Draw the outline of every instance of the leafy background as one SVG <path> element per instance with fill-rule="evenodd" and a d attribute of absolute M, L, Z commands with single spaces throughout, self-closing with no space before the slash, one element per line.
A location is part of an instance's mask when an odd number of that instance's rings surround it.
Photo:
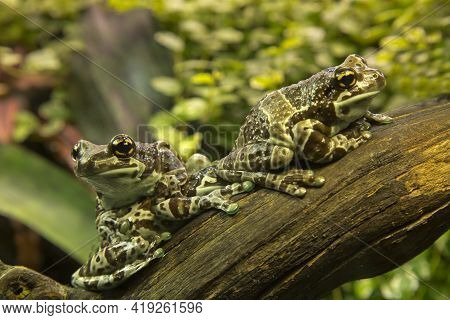
<path fill-rule="evenodd" d="M 73 144 L 82 137 L 98 143 L 106 143 L 114 133 L 125 132 L 142 140 L 163 139 L 171 143 L 185 159 L 196 150 L 216 159 L 229 150 L 240 124 L 251 106 L 268 91 L 299 81 L 328 66 L 339 64 L 350 52 L 362 55 L 387 75 L 388 86 L 373 104 L 373 110 L 384 111 L 447 92 L 450 85 L 449 1 L 417 0 L 368 1 L 226 0 L 152 0 L 79 0 L 0 0 L 0 212 L 4 217 L 0 226 L 0 258 L 9 263 L 25 264 L 64 282 L 95 245 L 95 237 L 92 193 L 72 177 L 70 151 Z M 375 278 L 351 282 L 333 291 L 327 298 L 431 298 L 443 298 L 428 285 L 450 296 L 450 236 L 448 232 L 429 249 L 399 269 Z M 67 267 L 59 268 L 62 258 Z"/>

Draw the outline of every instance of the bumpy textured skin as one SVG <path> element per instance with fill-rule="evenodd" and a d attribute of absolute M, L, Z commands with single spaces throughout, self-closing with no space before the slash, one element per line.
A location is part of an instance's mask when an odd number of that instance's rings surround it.
<path fill-rule="evenodd" d="M 349 55 L 341 65 L 326 69 L 305 80 L 269 93 L 252 108 L 243 125 L 231 153 L 219 161 L 217 174 L 224 179 L 230 181 L 251 181 L 259 185 L 300 197 L 305 194 L 307 186 L 320 187 L 326 182 L 323 177 L 317 176 L 310 170 L 292 169 L 293 164 L 306 161 L 314 163 L 325 163 L 337 160 L 369 139 L 371 135 L 369 131 L 370 125 L 366 120 L 379 123 L 389 123 L 392 119 L 384 115 L 369 113 L 369 100 L 385 86 L 385 78 L 381 72 L 368 66 L 364 58 L 357 55 Z M 347 87 L 338 81 L 349 72 L 354 75 L 352 84 Z"/>
<path fill-rule="evenodd" d="M 74 286 L 92 290 L 103 290 L 115 287 L 156 258 L 162 257 L 165 253 L 158 247 L 161 241 L 170 239 L 170 233 L 176 230 L 180 225 L 177 221 L 188 219 L 209 208 L 217 208 L 233 215 L 238 209 L 237 205 L 228 199 L 233 195 L 251 190 L 254 185 L 250 182 L 229 184 L 216 176 L 214 170 L 206 168 L 189 177 L 183 163 L 169 145 L 163 142 L 147 143 L 136 143 L 135 154 L 128 158 L 119 158 L 112 154 L 110 145 L 96 145 L 82 139 L 76 146 L 76 165 L 74 169 L 76 176 L 92 185 L 97 192 L 96 226 L 100 239 L 100 246 L 87 262 L 72 275 L 72 282 Z"/>

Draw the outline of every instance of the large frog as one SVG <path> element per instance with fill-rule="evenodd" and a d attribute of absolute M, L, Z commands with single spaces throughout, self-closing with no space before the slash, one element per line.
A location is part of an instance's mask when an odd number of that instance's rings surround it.
<path fill-rule="evenodd" d="M 239 207 L 228 199 L 235 194 L 251 190 L 254 184 L 250 182 L 228 184 L 218 180 L 214 171 L 207 167 L 194 174 L 188 176 L 185 165 L 168 144 L 163 142 L 145 143 L 134 142 L 128 135 L 121 134 L 116 136 L 106 145 L 97 145 L 81 139 L 75 146 L 72 155 L 76 163 L 74 170 L 76 176 L 92 185 L 97 193 L 96 225 L 100 238 L 100 246 L 93 256 L 79 269 L 72 275 L 72 285 L 93 290 L 111 289 L 121 283 L 154 259 L 163 256 L 164 252 L 157 245 L 171 237 L 169 231 L 177 230 L 178 223 L 166 223 L 167 220 L 176 221 L 188 219 L 207 209 L 216 208 L 233 215 Z"/>
<path fill-rule="evenodd" d="M 305 80 L 269 93 L 252 108 L 243 125 L 231 153 L 219 161 L 217 174 L 228 181 L 252 181 L 261 186 L 273 189 L 296 196 L 304 196 L 306 191 L 305 186 L 321 187 L 325 181 L 324 177 L 316 176 L 311 170 L 287 169 L 300 160 L 315 163 L 326 163 L 337 160 L 366 141 L 371 137 L 369 121 L 377 123 L 389 123 L 393 119 L 384 115 L 370 113 L 368 109 L 370 100 L 384 88 L 386 82 L 383 74 L 378 70 L 369 67 L 363 57 L 352 54 L 340 65 L 326 69 Z"/>

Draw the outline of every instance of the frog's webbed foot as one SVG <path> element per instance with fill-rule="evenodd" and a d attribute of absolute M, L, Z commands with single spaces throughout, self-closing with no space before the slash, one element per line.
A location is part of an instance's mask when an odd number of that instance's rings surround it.
<path fill-rule="evenodd" d="M 159 242 L 168 238 L 167 235 L 161 234 L 161 237 L 156 237 L 150 241 L 146 240 L 140 236 L 131 237 L 129 241 L 118 242 L 101 248 L 80 268 L 72 275 L 72 286 L 83 288 L 90 290 L 104 290 L 116 287 L 132 275 L 144 267 L 151 261 L 164 256 L 164 252 L 161 248 L 155 249 Z"/>
<path fill-rule="evenodd" d="M 384 114 L 376 114 L 369 111 L 367 111 L 364 117 L 368 120 L 374 123 L 379 124 L 388 124 L 393 122 L 393 118 L 390 117 Z"/>
<path fill-rule="evenodd" d="M 254 187 L 254 183 L 250 181 L 244 181 L 242 182 L 237 182 L 226 186 L 220 189 L 214 191 L 207 195 L 212 207 L 221 210 L 230 215 L 234 215 L 239 209 L 238 204 L 229 200 L 233 196 L 242 193 L 251 191 Z"/>
<path fill-rule="evenodd" d="M 283 174 L 285 183 L 289 183 L 313 187 L 318 187 L 318 188 L 323 186 L 325 182 L 325 178 L 322 176 L 316 175 L 313 170 L 294 169 L 290 169 L 285 173 Z"/>
<path fill-rule="evenodd" d="M 250 181 L 262 187 L 268 188 L 283 192 L 298 197 L 303 197 L 306 192 L 306 187 L 320 187 L 324 184 L 325 180 L 322 176 L 316 176 L 312 170 L 292 169 L 283 173 L 254 172 L 239 170 L 230 170 L 224 169 L 222 170 L 218 170 L 218 174 L 224 179 L 231 181 Z"/>

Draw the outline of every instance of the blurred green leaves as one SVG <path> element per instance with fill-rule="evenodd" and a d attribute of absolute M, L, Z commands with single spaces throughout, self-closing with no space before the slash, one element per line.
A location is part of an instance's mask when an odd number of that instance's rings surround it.
<path fill-rule="evenodd" d="M 176 79 L 169 77 L 164 77 L 160 76 L 162 77 L 155 77 L 151 79 L 151 86 L 152 86 L 158 91 L 162 93 L 167 96 L 174 96 L 180 94 L 182 89 L 180 84 Z"/>
<path fill-rule="evenodd" d="M 184 49 L 185 45 L 183 40 L 175 34 L 171 32 L 164 32 L 160 31 L 162 32 L 157 32 L 154 37 L 155 39 L 158 43 L 175 52 L 182 52 Z"/>
<path fill-rule="evenodd" d="M 72 177 L 66 172 L 40 157 L 20 147 L 9 145 L 0 145 L 0 212 L 25 224 L 62 249 L 69 253 L 80 262 L 84 261 L 88 256 L 96 238 L 94 208 L 95 207 L 92 195 Z"/>
<path fill-rule="evenodd" d="M 333 296 L 342 296 L 349 299 L 419 299 L 443 299 L 450 296 L 450 274 L 447 267 L 450 260 L 450 230 L 435 242 L 435 245 L 412 260 L 406 263 L 399 268 L 380 276 L 369 279 L 365 279 L 348 283 L 339 288 L 334 290 Z"/>

